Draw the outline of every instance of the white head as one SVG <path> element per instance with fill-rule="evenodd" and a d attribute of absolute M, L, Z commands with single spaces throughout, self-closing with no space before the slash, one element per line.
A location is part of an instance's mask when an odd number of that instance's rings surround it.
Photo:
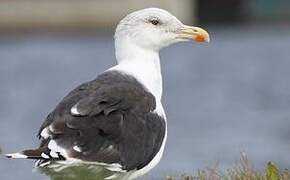
<path fill-rule="evenodd" d="M 126 16 L 118 25 L 115 34 L 115 44 L 116 48 L 117 58 L 118 60 L 118 50 L 125 46 L 131 45 L 145 50 L 152 51 L 158 51 L 163 48 L 177 42 L 189 40 L 194 40 L 200 42 L 209 42 L 209 36 L 207 32 L 201 28 L 189 26 L 185 25 L 181 22 L 174 16 L 168 12 L 164 10 L 156 8 L 148 8 L 146 9 L 138 10 Z"/>

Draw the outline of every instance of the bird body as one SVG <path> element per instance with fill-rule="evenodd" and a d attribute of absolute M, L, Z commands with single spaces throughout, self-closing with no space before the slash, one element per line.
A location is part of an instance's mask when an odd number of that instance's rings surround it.
<path fill-rule="evenodd" d="M 131 13 L 122 20 L 117 27 L 115 35 L 115 43 L 116 57 L 118 64 L 99 75 L 96 79 L 82 84 L 68 94 L 46 118 L 38 133 L 41 143 L 37 149 L 27 150 L 12 154 L 6 154 L 10 158 L 24 158 L 37 160 L 36 166 L 48 166 L 56 162 L 65 164 L 84 163 L 93 163 L 115 173 L 106 179 L 133 179 L 149 172 L 161 159 L 164 149 L 167 136 L 167 127 L 166 116 L 161 102 L 162 94 L 162 79 L 159 54 L 159 50 L 171 44 L 192 39 L 199 41 L 209 41 L 209 35 L 200 28 L 183 25 L 178 19 L 165 10 L 154 8 L 148 8 Z"/>

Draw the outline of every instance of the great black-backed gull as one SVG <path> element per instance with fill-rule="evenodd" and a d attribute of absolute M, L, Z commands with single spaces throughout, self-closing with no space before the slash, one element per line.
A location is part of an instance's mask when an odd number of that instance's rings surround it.
<path fill-rule="evenodd" d="M 207 32 L 200 28 L 185 25 L 167 11 L 155 7 L 136 11 L 128 15 L 118 24 L 115 34 L 115 46 L 117 65 L 107 70 L 95 79 L 79 86 L 68 94 L 47 117 L 40 129 L 38 134 L 41 141 L 39 148 L 5 155 L 10 158 L 37 159 L 37 166 L 45 166 L 57 162 L 69 162 L 94 163 L 115 173 L 106 179 L 134 179 L 150 171 L 160 160 L 163 153 L 167 135 L 166 117 L 161 103 L 162 89 L 162 79 L 160 67 L 159 50 L 174 43 L 191 40 L 199 42 L 209 42 L 209 36 Z"/>

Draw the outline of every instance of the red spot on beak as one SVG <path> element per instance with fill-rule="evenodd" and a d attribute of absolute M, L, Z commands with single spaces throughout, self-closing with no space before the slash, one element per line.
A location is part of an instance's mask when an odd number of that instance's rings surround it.
<path fill-rule="evenodd" d="M 198 35 L 193 39 L 197 42 L 205 42 L 206 40 L 206 38 L 205 37 L 201 35 Z"/>

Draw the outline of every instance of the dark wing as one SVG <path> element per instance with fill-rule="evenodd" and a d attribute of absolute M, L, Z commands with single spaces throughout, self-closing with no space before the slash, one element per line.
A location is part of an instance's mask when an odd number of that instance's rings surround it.
<path fill-rule="evenodd" d="M 162 144 L 165 133 L 165 123 L 164 119 L 153 112 L 156 106 L 155 97 L 150 93 L 137 81 L 133 77 L 113 71 L 100 75 L 96 80 L 83 84 L 68 94 L 49 116 L 40 129 L 39 134 L 46 128 L 50 136 L 46 139 L 42 139 L 41 148 L 45 149 L 52 140 L 59 146 L 65 149 L 68 156 L 82 160 L 106 163 L 110 164 L 117 163 L 121 165 L 124 170 L 140 169 L 148 164 L 158 152 Z M 71 108 L 75 108 L 77 113 L 71 113 Z"/>

